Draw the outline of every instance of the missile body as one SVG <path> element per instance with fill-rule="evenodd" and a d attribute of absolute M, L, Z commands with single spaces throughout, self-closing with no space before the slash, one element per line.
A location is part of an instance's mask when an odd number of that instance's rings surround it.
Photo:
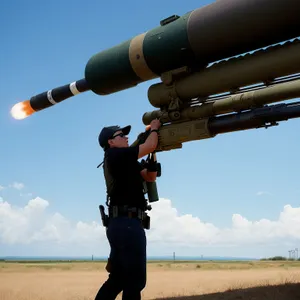
<path fill-rule="evenodd" d="M 84 78 L 72 84 L 56 88 L 32 97 L 29 101 L 17 104 L 12 111 L 15 117 L 23 118 L 37 111 L 50 107 L 79 93 L 90 90 L 99 95 L 105 95 L 133 87 L 142 82 L 159 77 L 164 73 L 185 66 L 195 70 L 204 69 L 209 63 L 247 52 L 276 43 L 300 36 L 300 6 L 297 0 L 221 0 L 189 12 L 181 16 L 174 15 L 161 21 L 160 26 L 138 35 L 114 47 L 95 54 L 88 60 L 84 72 Z"/>
<path fill-rule="evenodd" d="M 293 38 L 300 35 L 300 6 L 298 0 L 221 0 L 187 13 L 180 17 L 174 16 L 161 22 L 161 26 L 139 35 L 110 49 L 99 53 L 90 58 L 85 69 L 85 77 L 91 90 L 96 94 L 105 95 L 125 89 L 133 87 L 142 82 L 159 76 L 164 72 L 186 66 L 201 68 L 212 62 L 257 49 L 272 44 Z"/>
<path fill-rule="evenodd" d="M 30 104 L 33 110 L 38 111 L 56 104 L 70 97 L 86 91 L 88 88 L 85 79 L 82 79 L 77 81 L 48 91 L 32 97 L 30 100 Z"/>
<path fill-rule="evenodd" d="M 34 96 L 29 100 L 17 103 L 11 110 L 12 116 L 16 119 L 23 119 L 33 114 L 34 113 L 52 106 L 57 104 L 71 97 L 86 91 L 89 90 L 87 83 L 85 79 L 79 80 L 66 85 L 52 89 Z"/>

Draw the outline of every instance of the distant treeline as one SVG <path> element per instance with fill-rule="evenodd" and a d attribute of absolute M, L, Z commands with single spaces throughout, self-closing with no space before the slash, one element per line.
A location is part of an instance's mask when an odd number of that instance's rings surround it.
<path fill-rule="evenodd" d="M 269 261 L 267 260 L 276 261 L 295 261 L 298 259 L 293 258 L 289 258 L 281 256 L 273 256 L 275 257 L 265 258 L 261 259 L 261 261 Z M 299 261 L 300 261 L 300 257 L 298 260 Z"/>

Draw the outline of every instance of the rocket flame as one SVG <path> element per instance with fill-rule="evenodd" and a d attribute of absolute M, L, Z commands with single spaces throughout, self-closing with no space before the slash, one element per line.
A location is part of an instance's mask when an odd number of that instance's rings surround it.
<path fill-rule="evenodd" d="M 27 101 L 20 102 L 16 104 L 12 107 L 11 112 L 12 117 L 19 120 L 24 119 L 29 116 L 35 112 L 32 108 L 30 104 L 29 100 L 25 100 Z"/>

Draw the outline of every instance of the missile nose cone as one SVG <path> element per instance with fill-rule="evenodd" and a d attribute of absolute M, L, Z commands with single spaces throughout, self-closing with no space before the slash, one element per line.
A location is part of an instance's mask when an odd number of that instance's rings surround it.
<path fill-rule="evenodd" d="M 27 117 L 31 115 L 35 112 L 32 108 L 30 104 L 29 100 L 25 100 L 27 101 L 20 102 L 14 105 L 11 110 L 10 112 L 13 118 L 19 120 L 25 119 Z"/>

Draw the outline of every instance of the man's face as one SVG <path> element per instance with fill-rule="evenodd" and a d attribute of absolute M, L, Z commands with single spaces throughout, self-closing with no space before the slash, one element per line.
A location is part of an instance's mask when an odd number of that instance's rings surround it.
<path fill-rule="evenodd" d="M 125 147 L 129 147 L 128 141 L 128 137 L 124 135 L 122 131 L 117 131 L 113 136 L 113 138 L 108 141 L 110 145 L 110 147 L 115 147 L 120 148 Z"/>

